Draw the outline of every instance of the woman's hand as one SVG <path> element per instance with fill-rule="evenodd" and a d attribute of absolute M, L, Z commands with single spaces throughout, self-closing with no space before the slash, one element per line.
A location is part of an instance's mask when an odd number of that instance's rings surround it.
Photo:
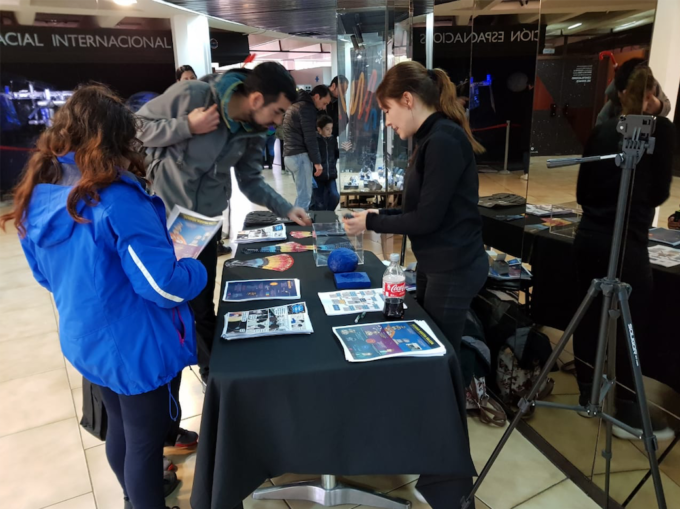
<path fill-rule="evenodd" d="M 378 213 L 377 209 L 373 209 L 366 211 L 354 212 L 352 218 L 348 219 L 344 218 L 343 221 L 345 230 L 348 235 L 358 235 L 362 233 L 366 230 L 366 222 L 367 214 L 372 213 Z"/>

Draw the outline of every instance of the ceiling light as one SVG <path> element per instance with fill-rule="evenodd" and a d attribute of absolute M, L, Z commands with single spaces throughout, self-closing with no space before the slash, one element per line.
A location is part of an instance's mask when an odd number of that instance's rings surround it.
<path fill-rule="evenodd" d="M 569 26 L 568 29 L 571 30 L 578 27 L 582 26 L 582 23 L 576 23 L 576 24 Z"/>
<path fill-rule="evenodd" d="M 121 6 L 129 6 L 133 5 L 137 3 L 137 0 L 113 0 L 114 3 Z"/>
<path fill-rule="evenodd" d="M 614 29 L 615 32 L 621 30 L 623 30 L 627 28 L 630 28 L 638 24 L 640 22 L 638 21 L 634 21 L 632 22 L 626 23 L 615 28 Z"/>

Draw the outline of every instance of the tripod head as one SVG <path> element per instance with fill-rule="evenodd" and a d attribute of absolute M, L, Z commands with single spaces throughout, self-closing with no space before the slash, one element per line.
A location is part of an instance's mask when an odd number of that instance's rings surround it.
<path fill-rule="evenodd" d="M 656 117 L 648 115 L 628 115 L 621 116 L 616 130 L 623 135 L 622 152 L 617 154 L 576 158 L 549 159 L 546 163 L 548 168 L 566 167 L 583 163 L 614 159 L 617 166 L 622 167 L 627 163 L 633 167 L 638 164 L 644 154 L 653 154 L 655 146 L 655 139 L 653 135 L 656 125 Z"/>

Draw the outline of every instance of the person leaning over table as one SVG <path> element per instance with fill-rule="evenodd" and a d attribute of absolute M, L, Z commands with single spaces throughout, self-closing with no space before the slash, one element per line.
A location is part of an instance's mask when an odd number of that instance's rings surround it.
<path fill-rule="evenodd" d="M 483 288 L 488 272 L 488 261 L 482 239 L 482 223 L 478 208 L 478 177 L 474 155 L 485 150 L 473 137 L 463 108 L 457 100 L 455 87 L 443 69 L 429 70 L 417 62 L 403 62 L 388 71 L 376 92 L 376 97 L 385 115 L 385 121 L 403 140 L 413 137 L 415 147 L 405 179 L 402 209 L 372 210 L 354 213 L 352 219 L 344 219 L 345 230 L 352 236 L 368 229 L 378 233 L 404 234 L 410 238 L 413 252 L 418 262 L 416 299 L 429 314 L 458 353 L 467 312 L 473 297 Z"/>
<path fill-rule="evenodd" d="M 160 198 L 148 196 L 138 179 L 144 176 L 143 161 L 135 147 L 137 122 L 132 111 L 105 86 L 96 85 L 79 88 L 56 114 L 52 126 L 42 133 L 14 194 L 14 210 L 0 217 L 0 229 L 13 220 L 25 255 L 36 281 L 53 294 L 59 316 L 59 336 L 63 354 L 87 380 L 100 386 L 107 416 L 106 456 L 123 490 L 126 509 L 164 509 L 163 445 L 174 420 L 179 420 L 178 390 L 183 368 L 196 362 L 196 335 L 189 300 L 197 296 L 207 284 L 207 271 L 196 259 L 177 260 L 166 225 L 165 208 Z"/>

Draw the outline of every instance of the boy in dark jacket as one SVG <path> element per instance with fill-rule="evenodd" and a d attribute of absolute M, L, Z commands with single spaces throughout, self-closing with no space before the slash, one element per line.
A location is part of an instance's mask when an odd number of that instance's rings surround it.
<path fill-rule="evenodd" d="M 316 185 L 313 190 L 312 203 L 311 210 L 323 210 L 334 211 L 338 205 L 340 199 L 336 183 L 337 177 L 337 162 L 339 155 L 338 145 L 336 137 L 332 135 L 333 127 L 333 120 L 327 115 L 321 115 L 317 121 L 317 140 L 321 159 L 322 171 L 320 175 L 314 177 Z"/>

